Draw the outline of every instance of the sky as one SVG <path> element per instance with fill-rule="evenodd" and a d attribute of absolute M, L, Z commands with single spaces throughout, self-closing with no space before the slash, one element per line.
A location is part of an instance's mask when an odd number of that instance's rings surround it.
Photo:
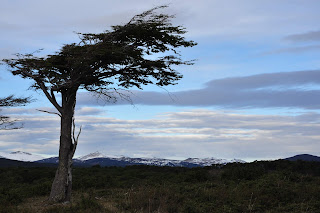
<path fill-rule="evenodd" d="M 194 66 L 182 66 L 175 68 L 184 76 L 177 85 L 161 88 L 154 86 L 148 86 L 140 90 L 133 89 L 130 94 L 133 103 L 122 101 L 107 103 L 88 93 L 81 91 L 77 95 L 76 120 L 77 129 L 82 126 L 76 157 L 97 151 L 110 155 L 136 157 L 157 157 L 175 159 L 215 157 L 228 159 L 259 160 L 277 159 L 306 153 L 320 156 L 320 36 L 319 13 L 320 1 L 316 0 L 240 0 L 199 0 L 195 1 L 177 0 L 94 0 L 89 3 L 83 0 L 53 1 L 28 0 L 3 0 L 0 9 L 0 59 L 13 58 L 15 53 L 30 53 L 43 48 L 41 55 L 53 54 L 65 44 L 80 41 L 74 32 L 97 33 L 110 29 L 112 25 L 125 24 L 135 15 L 159 5 L 169 4 L 169 7 L 158 11 L 177 16 L 171 21 L 176 25 L 182 25 L 187 29 L 186 38 L 197 42 L 198 46 L 180 50 L 184 60 L 196 60 Z M 32 96 L 33 102 L 24 107 L 10 108 L 2 108 L 0 113 L 20 120 L 23 129 L 0 131 L 0 151 L 9 152 L 18 150 L 48 156 L 56 156 L 58 152 L 60 125 L 58 116 L 36 111 L 40 110 L 55 111 L 49 102 L 41 92 L 28 89 L 32 81 L 12 75 L 3 64 L 0 68 L 0 98 L 13 94 L 19 96 Z"/>

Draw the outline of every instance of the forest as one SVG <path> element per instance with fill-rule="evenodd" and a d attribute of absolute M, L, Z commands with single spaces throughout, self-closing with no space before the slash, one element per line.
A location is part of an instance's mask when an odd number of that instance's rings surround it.
<path fill-rule="evenodd" d="M 136 212 L 147 213 L 151 212 L 172 213 L 186 212 L 190 213 L 227 212 L 266 212 L 270 213 L 283 212 L 320 212 L 320 162 L 294 161 L 278 160 L 276 161 L 257 161 L 243 164 L 239 163 L 233 163 L 225 165 L 213 165 L 209 167 L 188 168 L 178 167 L 137 166 L 117 167 L 105 167 L 95 166 L 88 168 L 73 168 L 74 177 L 73 186 L 74 193 L 70 203 L 51 204 L 47 201 L 56 168 L 52 167 L 16 167 L 0 168 L 0 213 L 25 213 L 42 212 L 46 213 L 67 212 Z"/>

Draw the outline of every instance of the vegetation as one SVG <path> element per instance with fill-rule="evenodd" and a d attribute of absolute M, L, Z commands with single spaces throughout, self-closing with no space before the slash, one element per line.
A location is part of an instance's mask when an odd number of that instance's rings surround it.
<path fill-rule="evenodd" d="M 167 6 L 160 6 L 133 17 L 127 24 L 112 26 L 110 30 L 98 34 L 90 33 L 84 34 L 78 33 L 81 42 L 63 45 L 62 49 L 55 54 L 44 57 L 37 57 L 32 54 L 17 54 L 17 59 L 7 59 L 3 60 L 9 67 L 12 73 L 23 78 L 31 79 L 34 83 L 32 87 L 44 93 L 52 105 L 56 108 L 57 112 L 47 112 L 59 115 L 61 119 L 59 157 L 59 165 L 52 186 L 50 197 L 51 202 L 63 202 L 70 201 L 72 188 L 72 177 L 71 164 L 77 146 L 79 134 L 75 136 L 74 112 L 76 103 L 76 97 L 79 90 L 84 90 L 94 93 L 100 97 L 104 97 L 108 100 L 114 100 L 118 97 L 128 99 L 129 97 L 120 91 L 132 88 L 143 89 L 143 85 L 156 85 L 161 87 L 176 84 L 183 76 L 175 70 L 177 65 L 192 65 L 191 61 L 186 61 L 181 58 L 178 48 L 196 46 L 195 42 L 186 40 L 183 36 L 186 32 L 185 28 L 173 25 L 171 21 L 174 16 L 156 13 L 157 10 Z M 56 100 L 56 93 L 61 94 L 61 102 Z"/>
<path fill-rule="evenodd" d="M 51 183 L 55 173 L 55 168 L 0 168 L 0 212 L 47 212 L 147 212 L 170 212 L 174 213 L 181 212 L 195 213 L 222 212 L 267 212 L 271 213 L 282 212 L 320 212 L 320 163 L 299 161 L 295 162 L 280 160 L 271 162 L 256 162 L 245 164 L 229 164 L 225 166 L 215 166 L 200 168 L 151 167 L 146 166 L 112 167 L 103 168 L 98 166 L 87 168 L 74 168 L 74 194 L 72 202 L 67 204 L 48 204 L 47 197 L 50 192 Z"/>
<path fill-rule="evenodd" d="M 12 95 L 9 96 L 4 98 L 0 98 L 0 110 L 4 107 L 11 107 L 24 105 L 30 102 L 30 98 L 16 98 Z M 10 119 L 10 117 L 4 115 L 0 115 L 0 130 L 5 130 L 21 128 L 18 126 L 16 126 L 16 121 L 18 120 L 14 120 Z"/>

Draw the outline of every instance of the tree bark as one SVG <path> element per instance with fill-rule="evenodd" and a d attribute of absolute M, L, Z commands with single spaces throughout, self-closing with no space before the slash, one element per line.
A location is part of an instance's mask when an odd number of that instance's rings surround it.
<path fill-rule="evenodd" d="M 76 90 L 69 91 L 67 90 L 62 93 L 62 99 L 61 122 L 60 140 L 59 155 L 59 163 L 52 186 L 49 201 L 53 203 L 62 202 L 71 202 L 72 180 L 72 160 L 75 150 L 75 144 L 73 143 L 72 136 L 73 121 L 75 104 L 76 104 Z"/>

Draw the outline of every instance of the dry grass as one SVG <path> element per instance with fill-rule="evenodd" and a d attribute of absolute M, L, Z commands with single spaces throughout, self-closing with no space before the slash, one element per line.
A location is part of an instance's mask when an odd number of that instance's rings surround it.
<path fill-rule="evenodd" d="M 124 212 L 117 208 L 115 203 L 105 198 L 101 197 L 91 197 L 86 193 L 79 193 L 75 192 L 73 195 L 72 202 L 68 203 L 64 203 L 52 204 L 48 202 L 48 196 L 35 197 L 27 199 L 22 203 L 15 207 L 14 212 L 29 213 L 45 213 L 66 212 L 80 212 L 78 213 L 91 212 L 120 213 Z M 84 206 L 83 202 L 88 202 L 88 205 L 94 203 L 94 206 Z"/>

